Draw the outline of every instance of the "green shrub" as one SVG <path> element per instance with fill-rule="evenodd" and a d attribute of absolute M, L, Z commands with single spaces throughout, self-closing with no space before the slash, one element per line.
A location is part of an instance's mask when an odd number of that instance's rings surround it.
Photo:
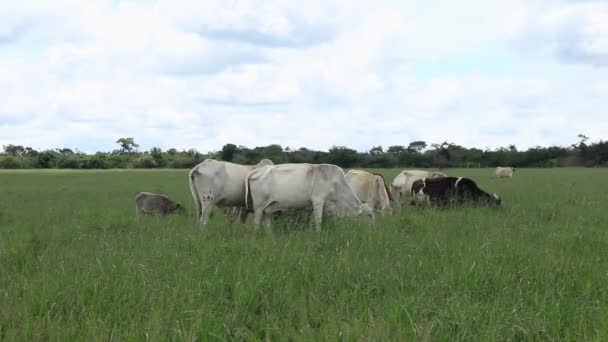
<path fill-rule="evenodd" d="M 52 168 L 54 165 L 54 163 L 57 158 L 57 154 L 51 151 L 46 150 L 40 153 L 35 157 L 34 162 L 34 167 L 39 168 Z"/>
<path fill-rule="evenodd" d="M 157 164 L 153 158 L 149 156 L 142 156 L 133 160 L 133 166 L 136 168 L 154 168 L 158 165 Z"/>
<path fill-rule="evenodd" d="M 108 168 L 108 164 L 106 158 L 103 154 L 97 154 L 95 155 L 90 157 L 83 160 L 81 164 L 81 167 L 85 169 L 106 169 Z"/>
<path fill-rule="evenodd" d="M 129 166 L 130 158 L 128 155 L 118 154 L 112 154 L 107 158 L 108 168 L 128 168 Z"/>
<path fill-rule="evenodd" d="M 8 156 L 6 157 L 0 157 L 0 168 L 5 169 L 17 169 L 22 168 L 22 166 L 18 159 L 12 156 Z"/>
<path fill-rule="evenodd" d="M 56 165 L 57 168 L 66 169 L 79 169 L 80 167 L 80 160 L 75 157 L 71 156 L 66 156 L 58 159 Z"/>
<path fill-rule="evenodd" d="M 169 167 L 172 168 L 180 169 L 191 168 L 198 164 L 199 161 L 192 158 L 186 157 L 177 157 L 169 163 Z"/>

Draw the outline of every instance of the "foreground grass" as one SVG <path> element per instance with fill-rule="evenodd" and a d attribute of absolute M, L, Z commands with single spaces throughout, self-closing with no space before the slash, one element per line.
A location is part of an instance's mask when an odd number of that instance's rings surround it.
<path fill-rule="evenodd" d="M 137 191 L 162 191 L 192 207 L 184 170 L 128 171 L 0 172 L 0 340 L 248 340 L 324 339 L 349 340 L 359 337 L 375 340 L 503 340 L 507 339 L 608 340 L 608 214 L 607 205 L 608 169 L 518 170 L 516 178 L 498 182 L 490 179 L 491 171 L 487 170 L 447 170 L 449 174 L 471 176 L 485 189 L 502 195 L 502 209 L 465 208 L 441 210 L 411 209 L 389 217 L 379 217 L 374 230 L 351 221 L 329 221 L 320 234 L 303 225 L 278 224 L 273 237 L 253 234 L 250 227 L 227 229 L 220 214 L 213 219 L 209 239 L 203 241 L 190 216 L 134 221 L 133 197 Z M 392 179 L 399 170 L 381 170 Z"/>

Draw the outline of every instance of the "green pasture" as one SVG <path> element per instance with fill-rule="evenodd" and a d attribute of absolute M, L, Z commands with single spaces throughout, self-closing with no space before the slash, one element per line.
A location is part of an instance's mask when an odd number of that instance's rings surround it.
<path fill-rule="evenodd" d="M 513 340 L 608 340 L 608 169 L 519 169 L 513 179 L 493 180 L 491 169 L 447 169 L 446 174 L 471 177 L 485 190 L 501 196 L 503 208 L 410 208 L 389 216 L 377 216 L 375 230 L 354 220 L 329 220 L 319 234 L 305 223 L 278 222 L 272 236 L 254 233 L 252 223 L 231 230 L 219 214 L 213 218 L 208 239 L 203 239 L 194 221 L 186 170 L 28 171 L 0 171 L 0 341 L 153 341 L 298 340 L 319 341 L 384 340 L 399 341 L 434 340 L 496 341 Z M 138 191 L 162 192 L 185 204 L 190 215 L 136 220 L 133 198 Z M 391 180 L 399 169 L 379 170 Z"/>

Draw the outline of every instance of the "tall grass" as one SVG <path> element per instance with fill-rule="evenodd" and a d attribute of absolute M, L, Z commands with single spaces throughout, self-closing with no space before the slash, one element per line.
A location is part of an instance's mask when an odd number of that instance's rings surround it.
<path fill-rule="evenodd" d="M 253 233 L 251 224 L 233 229 L 226 227 L 219 212 L 212 220 L 209 239 L 202 239 L 191 215 L 135 221 L 133 197 L 139 191 L 164 192 L 193 210 L 184 170 L 123 171 L 0 171 L 0 340 L 261 340 L 351 340 L 358 337 L 374 340 L 528 340 L 608 340 L 608 169 L 522 169 L 511 180 L 491 180 L 491 169 L 472 170 L 447 170 L 448 174 L 473 177 L 483 189 L 501 195 L 503 208 L 408 209 L 391 216 L 378 216 L 375 230 L 351 220 L 329 220 L 318 234 L 306 224 L 278 223 L 273 236 Z M 390 180 L 399 170 L 381 170 Z"/>

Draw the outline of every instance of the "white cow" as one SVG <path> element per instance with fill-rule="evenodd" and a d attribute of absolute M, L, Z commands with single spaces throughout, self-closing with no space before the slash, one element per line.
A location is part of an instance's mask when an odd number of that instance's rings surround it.
<path fill-rule="evenodd" d="M 439 172 L 434 172 L 423 170 L 402 170 L 394 179 L 391 185 L 392 194 L 397 206 L 408 204 L 412 200 L 411 193 L 411 189 L 414 182 L 420 179 L 429 178 L 434 178 L 447 177 L 447 175 L 443 173 Z"/>
<path fill-rule="evenodd" d="M 249 209 L 253 208 L 254 212 L 256 228 L 263 224 L 270 233 L 270 215 L 274 212 L 291 209 L 303 209 L 312 207 L 317 231 L 321 229 L 324 206 L 333 209 L 342 210 L 356 215 L 363 214 L 369 216 L 373 222 L 374 214 L 372 209 L 367 205 L 362 203 L 353 192 L 347 182 L 342 169 L 334 165 L 326 164 L 283 164 L 275 166 L 267 166 L 254 170 L 248 174 L 246 182 L 247 204 Z"/>
<path fill-rule="evenodd" d="M 247 214 L 245 207 L 245 180 L 248 173 L 253 170 L 268 165 L 273 165 L 272 161 L 264 159 L 255 165 L 241 165 L 223 161 L 219 161 L 207 159 L 193 168 L 189 174 L 189 182 L 197 213 L 197 218 L 200 224 L 202 232 L 206 235 L 208 222 L 214 207 L 219 207 L 224 208 L 226 217 L 238 214 L 240 223 L 245 221 Z"/>
<path fill-rule="evenodd" d="M 495 177 L 499 179 L 502 178 L 512 178 L 516 169 L 513 167 L 497 167 L 495 171 Z"/>
<path fill-rule="evenodd" d="M 377 211 L 391 210 L 391 202 L 392 198 L 391 193 L 382 174 L 373 174 L 366 171 L 350 169 L 345 175 L 346 179 L 356 196 L 364 203 L 368 204 L 373 209 Z"/>

